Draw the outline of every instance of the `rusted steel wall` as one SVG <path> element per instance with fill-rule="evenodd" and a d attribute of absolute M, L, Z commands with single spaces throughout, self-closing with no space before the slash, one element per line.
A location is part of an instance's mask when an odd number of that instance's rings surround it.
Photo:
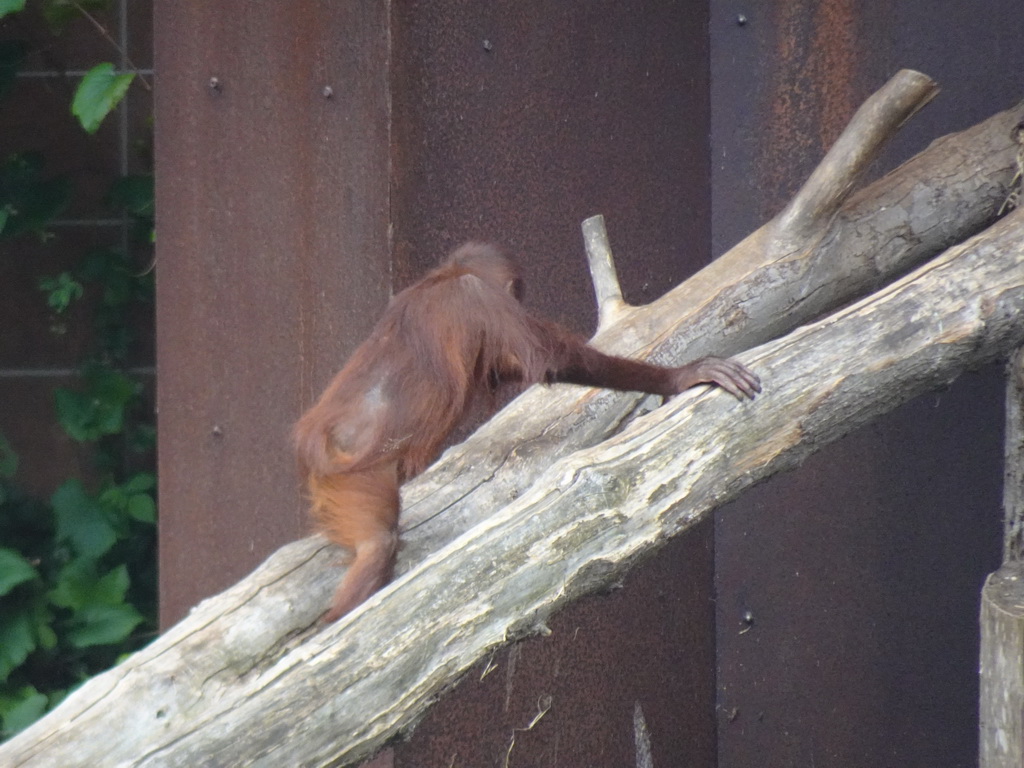
<path fill-rule="evenodd" d="M 388 183 L 387 4 L 381 0 L 339 3 L 301 2 L 282 4 L 230 0 L 210 4 L 155 0 L 157 208 L 157 332 L 161 541 L 161 617 L 167 626 L 203 597 L 235 583 L 277 547 L 307 531 L 288 441 L 289 427 L 367 330 L 390 293 L 388 237 Z"/>
<path fill-rule="evenodd" d="M 968 125 L 1020 96 L 1020 16 L 1008 0 L 982 14 L 945 3 L 941 13 L 921 2 L 777 2 L 750 8 L 700 3 L 385 3 L 291 4 L 286 8 L 233 0 L 207 7 L 156 0 L 158 212 L 158 340 L 164 621 L 174 620 L 197 599 L 232 582 L 305 527 L 287 444 L 287 427 L 366 331 L 394 286 L 406 285 L 450 248 L 470 236 L 503 241 L 523 258 L 531 305 L 585 332 L 594 316 L 578 232 L 580 218 L 605 213 L 628 297 L 640 302 L 667 289 L 757 226 L 788 199 L 860 101 L 899 66 L 914 66 L 941 80 L 945 94 L 910 124 L 882 162 L 899 159 L 941 133 Z M 632 706 L 639 700 L 651 729 L 656 765 L 715 764 L 711 552 L 716 549 L 719 765 L 959 765 L 974 762 L 976 603 L 982 575 L 995 567 L 999 546 L 1000 384 L 991 370 L 916 402 L 747 496 L 708 525 L 684 537 L 629 577 L 622 593 L 586 600 L 555 618 L 552 636 L 500 654 L 490 675 L 466 677 L 396 754 L 398 766 L 500 761 L 515 734 L 512 764 L 615 765 L 632 762 Z M 525 729 L 548 696 L 552 707 L 530 732 Z"/>
<path fill-rule="evenodd" d="M 1001 539 L 1002 384 L 997 369 L 965 376 L 947 391 L 924 396 L 814 457 L 795 473 L 772 479 L 718 514 L 716 528 L 719 765 L 904 765 L 961 766 L 977 764 L 977 601 L 984 576 L 998 565 Z M 911 1 L 800 0 L 741 6 L 711 2 L 713 249 L 719 253 L 779 210 L 812 169 L 860 102 L 900 67 L 918 68 L 942 85 L 940 97 L 910 122 L 873 170 L 878 175 L 945 133 L 966 127 L 1022 98 L 1024 78 L 1015 60 L 1024 40 L 1024 22 L 1018 2 L 999 0 L 985 6 Z"/>
<path fill-rule="evenodd" d="M 627 299 L 641 303 L 660 295 L 707 261 L 709 236 L 706 21 L 702 2 L 614 2 L 568 3 L 546 0 L 512 3 L 451 2 L 395 3 L 393 28 L 394 187 L 392 202 L 397 282 L 404 285 L 434 263 L 438 256 L 469 237 L 500 241 L 521 257 L 526 274 L 528 302 L 578 330 L 591 332 L 596 316 L 579 230 L 582 218 L 604 213 Z"/>
<path fill-rule="evenodd" d="M 467 237 L 502 241 L 522 258 L 531 305 L 585 333 L 595 317 L 579 231 L 581 218 L 605 212 L 628 298 L 643 302 L 670 288 L 709 259 L 707 35 L 703 6 L 691 3 L 629 3 L 394 3 L 388 18 L 382 3 L 294 4 L 281 8 L 237 1 L 207 6 L 156 0 L 159 309 L 162 619 L 170 623 L 198 599 L 243 576 L 275 546 L 302 533 L 303 524 L 287 441 L 287 426 L 365 331 L 387 299 L 390 274 L 401 288 Z M 485 688 L 465 683 L 401 753 L 406 765 L 428 765 L 421 755 L 457 752 L 473 765 L 487 749 L 498 760 L 546 691 L 553 708 L 533 732 L 519 735 L 517 756 L 557 753 L 565 765 L 632 761 L 634 703 L 641 703 L 656 753 L 668 765 L 683 757 L 704 765 L 714 750 L 710 525 L 636 575 L 623 593 L 593 600 L 559 618 L 553 642 L 532 641 L 519 650 L 515 671 L 507 654 Z M 395 260 L 387 260 L 388 226 L 393 226 Z M 478 704 L 499 717 L 480 718 Z"/>
<path fill-rule="evenodd" d="M 715 758 L 714 686 L 713 608 L 708 592 L 712 576 L 712 526 L 706 523 L 690 531 L 626 577 L 622 589 L 581 600 L 553 617 L 550 636 L 526 640 L 499 652 L 469 671 L 455 689 L 446 694 L 414 731 L 410 742 L 396 747 L 395 768 L 459 766 L 637 766 L 637 739 L 633 713 L 639 705 L 655 766 L 714 766 Z"/>
<path fill-rule="evenodd" d="M 640 303 L 660 295 L 707 262 L 709 250 L 707 36 L 705 11 L 702 3 L 532 0 L 518 3 L 455 2 L 397 3 L 393 6 L 393 212 L 396 282 L 404 285 L 434 263 L 439 255 L 468 237 L 505 242 L 521 259 L 527 283 L 527 304 L 587 334 L 596 316 L 579 230 L 582 218 L 604 213 L 627 299 Z M 711 526 L 705 526 L 632 574 L 621 593 L 586 600 L 555 618 L 552 637 L 526 642 L 493 658 L 494 670 L 481 681 L 482 669 L 467 675 L 397 752 L 395 766 L 502 765 L 514 737 L 508 765 L 635 765 L 633 706 L 639 703 L 649 727 L 656 765 L 709 765 L 714 761 L 713 664 L 711 609 Z M 523 730 L 548 699 L 552 708 L 528 732 Z"/>

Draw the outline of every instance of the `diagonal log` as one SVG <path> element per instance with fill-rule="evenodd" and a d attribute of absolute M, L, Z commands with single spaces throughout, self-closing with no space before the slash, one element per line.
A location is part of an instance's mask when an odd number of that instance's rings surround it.
<path fill-rule="evenodd" d="M 681 396 L 598 447 L 583 450 L 551 466 L 527 493 L 425 560 L 364 607 L 289 654 L 251 682 L 234 707 L 196 721 L 191 732 L 154 748 L 132 764 L 142 766 L 350 764 L 366 757 L 416 720 L 433 699 L 473 664 L 500 645 L 543 629 L 545 620 L 567 601 L 612 584 L 635 562 L 759 480 L 797 465 L 813 452 L 917 394 L 949 384 L 959 373 L 1004 355 L 1024 341 L 1024 214 L 1023 210 L 881 292 L 837 314 L 742 356 L 763 375 L 767 393 L 754 403 L 740 404 L 721 392 L 707 388 Z M 694 441 L 693 435 L 714 435 L 713 441 Z"/>
<path fill-rule="evenodd" d="M 842 203 L 864 162 L 834 157 L 826 163 L 839 171 L 829 205 L 805 206 L 797 228 L 774 220 L 686 283 L 650 306 L 626 309 L 624 319 L 597 339 L 602 347 L 623 353 L 645 352 L 662 361 L 696 357 L 709 352 L 729 353 L 774 337 L 883 283 L 989 223 L 1005 198 L 1015 167 L 1011 130 L 1024 116 L 1019 106 L 962 133 L 939 140 L 914 160 Z M 315 537 L 283 548 L 248 578 L 194 610 L 188 618 L 118 667 L 88 682 L 51 715 L 0 749 L 1 765 L 87 765 L 146 764 L 145 754 L 166 755 L 169 744 L 190 743 L 232 711 L 276 665 L 328 653 L 329 633 L 309 641 L 311 625 L 337 581 L 336 555 Z M 636 416 L 637 398 L 566 388 L 526 393 L 515 405 L 464 445 L 449 452 L 436 467 L 406 489 L 408 529 L 401 568 L 422 568 L 425 558 L 519 495 L 558 457 L 595 444 Z M 888 87 L 894 101 L 888 125 L 897 125 L 932 95 L 935 86 L 917 73 L 900 73 Z M 882 141 L 876 118 L 855 118 L 848 130 L 866 137 L 856 156 L 869 158 L 868 144 Z M 350 749 L 362 750 L 395 724 L 390 721 Z M 334 652 L 347 657 L 360 645 L 340 638 Z M 116 727 L 117 744 L 96 738 Z M 370 697 L 363 706 L 373 712 L 381 700 Z M 323 681 L 332 691 L 340 684 Z"/>
<path fill-rule="evenodd" d="M 693 390 L 632 424 L 618 436 L 552 464 L 527 493 L 429 557 L 353 613 L 259 671 L 233 670 L 242 683 L 230 706 L 202 705 L 217 694 L 218 683 L 208 680 L 191 688 L 191 709 L 136 712 L 119 727 L 115 743 L 66 736 L 77 729 L 74 720 L 44 737 L 0 748 L 4 764 L 175 766 L 216 765 L 340 765 L 358 762 L 414 723 L 434 698 L 470 666 L 498 646 L 542 629 L 549 615 L 570 600 L 615 582 L 629 566 L 759 480 L 797 465 L 811 453 L 919 393 L 949 384 L 963 369 L 980 366 L 1024 343 L 1024 211 L 1019 211 L 880 292 L 840 312 L 745 354 L 744 361 L 762 373 L 766 392 L 755 403 L 741 404 L 716 389 Z M 149 735 L 123 751 L 118 746 L 132 728 Z M 694 441 L 693 435 L 714 435 L 714 441 Z"/>
<path fill-rule="evenodd" d="M 729 355 L 771 339 L 875 289 L 990 223 L 1006 197 L 1015 169 L 1014 126 L 1024 118 L 1024 104 L 964 132 L 937 140 L 929 149 L 841 205 L 794 205 L 688 280 L 652 304 L 620 311 L 621 321 L 594 340 L 599 347 L 615 353 L 648 357 L 656 362 L 676 363 L 709 354 Z M 448 452 L 427 474 L 404 490 L 405 563 L 416 561 L 526 489 L 552 458 L 599 442 L 633 417 L 641 395 L 562 388 L 529 390 L 466 441 Z M 848 137 L 880 143 L 878 103 L 870 103 L 853 119 L 836 146 L 860 161 L 829 154 L 821 165 L 843 176 L 828 184 L 832 197 L 842 199 L 872 154 Z M 915 73 L 902 72 L 893 81 L 918 90 L 919 99 L 930 99 L 932 88 Z M 903 118 L 917 106 L 891 83 L 885 88 L 895 95 Z M 817 170 L 807 185 L 817 190 L 827 186 Z M 808 209 L 822 214 L 815 227 L 810 223 Z"/>

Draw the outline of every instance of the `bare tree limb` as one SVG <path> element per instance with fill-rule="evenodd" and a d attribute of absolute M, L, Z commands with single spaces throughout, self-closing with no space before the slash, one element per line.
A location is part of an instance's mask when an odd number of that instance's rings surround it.
<path fill-rule="evenodd" d="M 645 356 L 668 365 L 710 354 L 727 355 L 780 336 L 799 325 L 878 287 L 992 222 L 1016 170 L 1014 128 L 1024 117 L 1023 104 L 966 131 L 943 138 L 892 173 L 853 196 L 833 218 L 827 230 L 802 249 L 788 251 L 776 235 L 777 226 L 770 222 L 671 292 L 651 304 L 630 309 L 616 325 L 596 337 L 595 344 L 613 353 Z M 529 390 L 468 439 L 445 454 L 432 470 L 404 489 L 404 526 L 409 533 L 405 552 L 410 560 L 421 557 L 523 491 L 552 458 L 596 443 L 633 418 L 642 396 L 564 387 Z"/>
<path fill-rule="evenodd" d="M 367 754 L 389 734 L 408 726 L 434 694 L 481 649 L 531 630 L 563 601 L 609 579 L 643 553 L 735 490 L 732 485 L 714 492 L 696 486 L 682 498 L 690 477 L 732 470 L 720 449 L 670 468 L 693 429 L 720 436 L 726 451 L 740 449 L 734 429 L 772 418 L 789 418 L 772 432 L 757 426 L 747 439 L 763 438 L 742 466 L 736 489 L 762 471 L 775 471 L 828 437 L 815 420 L 836 408 L 840 423 L 859 423 L 861 404 L 892 387 L 893 375 L 911 392 L 947 379 L 968 362 L 987 358 L 1006 336 L 1003 309 L 1017 288 L 1007 288 L 1006 275 L 993 275 L 988 285 L 967 277 L 957 298 L 968 305 L 938 318 L 922 298 L 885 333 L 903 345 L 925 335 L 932 322 L 941 323 L 943 360 L 907 371 L 897 359 L 839 377 L 836 368 L 817 369 L 802 357 L 784 358 L 795 346 L 775 346 L 751 361 L 764 376 L 772 395 L 747 408 L 710 392 L 685 396 L 649 417 L 599 448 L 589 448 L 552 468 L 557 458 L 599 442 L 634 417 L 635 398 L 563 387 L 531 392 L 405 490 L 409 524 L 400 568 L 417 577 L 402 580 L 343 625 L 310 638 L 312 626 L 337 580 L 336 553 L 314 537 L 282 549 L 240 584 L 205 602 L 153 644 L 76 691 L 56 712 L 0 748 L 0 765 L 211 765 L 212 755 L 233 764 L 319 764 L 320 756 L 284 757 L 284 745 L 326 750 L 347 760 Z M 1024 116 L 1020 107 L 934 144 L 929 150 L 843 204 L 825 231 L 799 250 L 780 248 L 776 225 L 767 225 L 658 303 L 629 310 L 623 321 L 598 336 L 601 346 L 624 354 L 645 351 L 663 362 L 733 351 L 774 337 L 876 286 L 988 223 L 1007 195 L 1016 149 L 1009 132 Z M 519 532 L 520 516 L 575 500 L 581 488 L 600 491 L 597 501 L 630 504 L 660 477 L 654 514 L 620 521 L 607 511 L 567 508 L 580 522 L 525 553 L 542 558 L 533 579 L 561 578 L 561 590 L 534 586 L 522 593 L 517 576 L 494 575 L 504 597 L 440 607 L 433 621 L 455 614 L 461 624 L 441 624 L 433 631 L 450 633 L 440 646 L 420 646 L 407 612 L 392 607 L 421 599 L 427 573 L 445 574 L 465 538 L 482 543 L 502 525 Z M 773 415 L 765 403 L 780 402 L 798 385 L 817 395 L 821 403 L 800 399 L 788 417 Z M 591 533 L 599 543 L 624 542 L 636 535 L 635 523 L 643 528 L 632 548 L 616 561 L 589 549 Z M 388 668 L 402 694 L 380 688 L 383 660 L 373 655 L 385 645 L 403 657 Z M 487 571 L 500 552 L 469 548 Z M 582 546 L 567 562 L 549 563 L 543 557 Z M 948 286 L 954 278 L 942 265 L 934 267 Z M 988 232 L 974 246 L 991 252 Z M 355 705 L 362 719 L 356 727 L 349 719 Z M 834 401 L 826 385 L 845 395 Z M 601 526 L 613 517 L 623 528 Z M 117 740 L 97 738 L 116 729 Z M 963 345 L 975 351 L 966 363 Z M 626 472 L 614 483 L 612 471 Z"/>
<path fill-rule="evenodd" d="M 838 314 L 743 355 L 763 375 L 767 393 L 754 403 L 741 404 L 719 391 L 706 388 L 679 397 L 600 446 L 581 451 L 551 466 L 527 493 L 425 560 L 370 601 L 251 680 L 230 707 L 204 709 L 173 740 L 152 739 L 145 757 L 129 762 L 136 766 L 253 765 L 261 766 L 350 764 L 366 757 L 415 720 L 451 681 L 496 647 L 541 630 L 550 614 L 571 600 L 615 582 L 630 565 L 760 479 L 795 466 L 814 451 L 919 393 L 950 383 L 960 372 L 1006 353 L 1024 340 L 1024 211 L 920 269 L 913 276 Z M 693 441 L 694 434 L 715 435 L 714 441 Z"/>
<path fill-rule="evenodd" d="M 584 220 L 581 226 L 588 263 L 594 287 L 598 310 L 598 333 L 609 328 L 624 315 L 629 305 L 624 301 L 607 233 L 603 216 L 597 215 Z"/>
<path fill-rule="evenodd" d="M 904 123 L 938 94 L 938 85 L 924 74 L 910 70 L 901 70 L 881 89 L 874 94 L 859 108 L 842 134 L 788 206 L 776 219 L 777 236 L 799 248 L 818 232 L 823 230 L 848 196 L 854 185 L 882 147 Z"/>
<path fill-rule="evenodd" d="M 44 721 L 0 750 L 5 765 L 255 766 L 351 764 L 366 757 L 416 721 L 436 695 L 486 653 L 521 636 L 540 631 L 550 614 L 576 597 L 615 582 L 630 565 L 760 479 L 796 465 L 814 451 L 913 396 L 951 381 L 963 370 L 991 360 L 1024 343 L 1024 211 L 1020 211 L 870 298 L 742 356 L 764 377 L 765 393 L 754 403 L 740 403 L 714 388 L 694 389 L 634 423 L 619 436 L 554 463 L 528 492 L 421 562 L 350 615 L 275 660 L 262 660 L 259 669 L 230 668 L 237 689 L 226 697 L 216 674 L 184 686 L 159 675 L 160 657 L 148 648 L 149 668 L 107 672 L 68 698 L 61 723 Z M 118 715 L 121 697 L 142 683 L 165 693 Z M 238 649 L 241 637 L 259 637 L 261 627 L 235 623 L 224 645 Z M 117 723 L 119 737 L 108 744 L 94 736 Z M 714 435 L 714 441 L 693 441 L 694 435 Z"/>

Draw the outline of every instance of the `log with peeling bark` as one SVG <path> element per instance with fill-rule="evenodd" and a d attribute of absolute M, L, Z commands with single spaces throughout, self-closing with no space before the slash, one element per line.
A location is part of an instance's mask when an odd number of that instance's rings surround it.
<path fill-rule="evenodd" d="M 678 398 L 653 414 L 637 419 L 638 398 L 562 387 L 528 394 L 405 490 L 409 523 L 400 568 L 408 574 L 335 627 L 316 634 L 312 627 L 338 577 L 335 552 L 315 538 L 285 547 L 240 584 L 203 604 L 149 647 L 80 688 L 58 710 L 0 749 L 2 765 L 313 765 L 358 760 L 417 718 L 432 697 L 490 648 L 541 627 L 544 617 L 568 599 L 615 579 L 628 564 L 763 474 L 779 470 L 861 421 L 1019 342 L 1018 313 L 1006 309 L 1020 299 L 1020 222 L 1016 215 L 908 283 L 743 359 L 764 374 L 769 393 L 750 406 L 707 391 Z M 619 307 L 620 320 L 596 339 L 604 349 L 667 361 L 733 351 L 772 338 L 882 283 L 982 227 L 1005 199 L 1015 166 L 1011 130 L 1024 116 L 1020 107 L 939 142 L 893 173 L 847 200 L 854 179 L 887 133 L 931 97 L 935 86 L 917 73 L 901 73 L 861 111 L 803 193 L 777 218 L 679 288 L 646 308 Z M 856 354 L 846 360 L 825 346 L 855 329 Z M 715 449 L 694 452 L 686 434 L 716 434 Z M 408 602 L 436 606 L 410 623 Z M 638 422 L 601 447 L 592 447 L 632 418 Z M 865 356 L 865 334 L 877 334 L 876 357 Z M 457 584 L 469 584 L 472 592 L 459 598 Z"/>
<path fill-rule="evenodd" d="M 771 339 L 880 286 L 989 224 L 1006 198 L 1016 169 L 1013 129 L 1024 117 L 1022 104 L 964 132 L 941 138 L 924 152 L 840 205 L 883 139 L 878 125 L 897 126 L 934 95 L 934 84 L 917 73 L 903 71 L 862 107 L 820 166 L 835 175 L 827 185 L 819 168 L 791 205 L 777 217 L 668 294 L 645 307 L 616 307 L 611 313 L 620 320 L 593 340 L 606 351 L 673 364 L 710 354 L 729 355 Z M 552 458 L 598 442 L 633 417 L 645 398 L 635 394 L 562 388 L 557 390 L 536 388 L 523 395 L 462 444 L 447 452 L 429 473 L 408 486 L 403 495 L 407 562 L 415 561 L 525 489 Z M 803 203 L 810 190 L 829 194 L 832 203 Z M 893 114 L 883 119 L 885 103 Z"/>
<path fill-rule="evenodd" d="M 576 453 L 552 465 L 524 495 L 425 560 L 362 607 L 244 681 L 242 691 L 229 708 L 202 706 L 186 731 L 153 739 L 127 764 L 142 766 L 351 764 L 366 757 L 412 723 L 452 680 L 501 644 L 543 630 L 546 619 L 566 602 L 615 582 L 629 566 L 758 480 L 796 465 L 814 451 L 916 395 L 947 384 L 963 371 L 1007 353 L 1024 340 L 1024 217 L 1022 210 L 873 296 L 841 312 L 743 355 L 744 361 L 762 373 L 766 392 L 754 403 L 739 403 L 719 390 L 705 388 L 685 393 L 604 443 Z M 74 764 L 74 754 L 58 754 L 62 765 Z M 137 716 L 158 727 L 158 713 Z M 695 443 L 693 434 L 715 436 Z"/>
<path fill-rule="evenodd" d="M 886 289 L 840 313 L 742 355 L 764 378 L 767 393 L 756 402 L 740 404 L 717 389 L 691 392 L 637 421 L 618 436 L 555 463 L 523 496 L 430 557 L 346 623 L 319 636 L 254 682 L 239 706 L 214 718 L 150 764 L 188 766 L 205 757 L 232 764 L 273 765 L 285 756 L 296 764 L 352 763 L 368 755 L 409 724 L 454 678 L 499 645 L 543 630 L 546 619 L 566 602 L 614 583 L 631 564 L 762 478 L 797 465 L 813 452 L 916 395 L 948 384 L 963 371 L 1004 355 L 1024 341 L 1024 214 L 1023 210 Z M 255 722 L 277 724 L 273 737 L 239 748 L 236 735 Z M 695 444 L 694 434 L 715 436 Z"/>
<path fill-rule="evenodd" d="M 1004 495 L 1003 502 L 1005 524 L 1003 566 L 987 578 L 981 594 L 980 625 L 979 694 L 979 768 L 1018 768 L 1024 764 L 1024 349 L 1018 349 L 1007 364 Z M 1024 168 L 1024 154 L 1020 165 Z"/>
<path fill-rule="evenodd" d="M 980 642 L 979 755 L 979 768 L 1020 768 L 1024 763 L 1024 562 L 1018 560 L 1007 562 L 987 579 L 982 591 L 980 615 Z"/>

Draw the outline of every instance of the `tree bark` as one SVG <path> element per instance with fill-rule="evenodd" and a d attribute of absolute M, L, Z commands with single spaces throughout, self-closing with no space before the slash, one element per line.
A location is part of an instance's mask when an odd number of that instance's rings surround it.
<path fill-rule="evenodd" d="M 760 479 L 800 463 L 810 453 L 919 393 L 948 384 L 964 369 L 982 364 L 1024 343 L 1024 215 L 1021 211 L 909 277 L 842 312 L 742 356 L 764 377 L 765 394 L 753 403 L 739 403 L 717 389 L 696 390 L 641 418 L 616 437 L 553 464 L 524 495 L 428 558 L 353 613 L 278 660 L 271 668 L 247 681 L 229 707 L 207 706 L 193 712 L 187 729 L 170 738 L 152 738 L 128 764 L 142 766 L 350 764 L 368 756 L 414 722 L 440 692 L 486 653 L 519 637 L 543 631 L 546 618 L 568 601 L 616 582 L 630 565 Z M 51 764 L 72 765 L 80 747 L 68 755 L 48 749 Z M 157 713 L 136 716 L 155 729 L 160 723 Z M 714 441 L 693 441 L 694 434 L 714 435 Z M 187 713 L 167 712 L 167 720 Z"/>
<path fill-rule="evenodd" d="M 562 387 L 530 391 L 406 490 L 406 541 L 397 582 L 340 623 L 316 635 L 314 624 L 338 578 L 337 554 L 317 537 L 285 547 L 241 583 L 204 603 L 152 645 L 77 690 L 56 712 L 0 748 L 0 765 L 314 765 L 360 760 L 415 720 L 434 696 L 491 647 L 542 628 L 545 617 L 569 599 L 615 580 L 631 563 L 758 478 L 798 463 L 808 452 L 908 398 L 1020 343 L 1021 223 L 1016 213 L 1003 223 L 867 302 L 743 357 L 765 377 L 766 395 L 749 405 L 706 390 L 685 395 L 646 417 L 637 412 L 638 397 Z M 934 144 L 926 152 L 840 206 L 879 132 L 857 129 L 871 140 L 826 162 L 838 173 L 828 205 L 793 207 L 657 303 L 624 311 L 625 319 L 596 338 L 602 348 L 668 362 L 733 351 L 770 339 L 884 282 L 991 221 L 1013 177 L 1015 146 L 1009 134 L 1024 115 L 1020 107 Z M 892 88 L 890 124 L 898 124 L 930 97 L 933 87 L 911 72 Z M 693 434 L 715 434 L 715 445 L 693 448 Z M 631 420 L 637 422 L 605 444 L 592 447 Z"/>
<path fill-rule="evenodd" d="M 1024 764 L 1024 497 L 1024 349 L 1017 349 L 1007 364 L 1007 381 L 1004 477 L 1004 562 L 1000 569 L 988 577 L 981 593 L 979 683 L 979 768 L 1018 768 Z"/>
<path fill-rule="evenodd" d="M 1024 763 L 1024 563 L 1018 560 L 1005 563 L 999 570 L 989 576 L 982 590 L 980 620 L 981 640 L 980 659 L 979 768 L 1020 768 Z"/>
<path fill-rule="evenodd" d="M 814 230 L 803 216 L 783 216 L 773 220 L 671 292 L 651 304 L 620 312 L 621 321 L 593 341 L 604 350 L 673 365 L 707 355 L 729 355 L 776 337 L 882 285 L 990 223 L 1006 197 L 1016 168 L 1013 129 L 1024 117 L 1024 106 L 1018 106 L 966 131 L 943 138 L 892 173 L 852 197 L 833 215 L 829 206 L 820 208 L 825 219 Z M 598 442 L 632 418 L 646 401 L 641 395 L 567 388 L 535 388 L 526 392 L 468 439 L 445 454 L 428 474 L 407 486 L 403 495 L 407 559 L 418 559 L 523 491 L 552 459 Z M 822 165 L 841 170 L 858 168 L 830 155 Z M 847 131 L 871 133 L 854 122 Z M 831 185 L 846 194 L 853 183 Z M 795 224 L 789 231 L 779 219 Z"/>
<path fill-rule="evenodd" d="M 1024 562 L 1024 349 L 1020 349 L 1012 356 L 1007 366 L 1007 381 L 1003 508 L 1004 512 L 1004 562 Z"/>

